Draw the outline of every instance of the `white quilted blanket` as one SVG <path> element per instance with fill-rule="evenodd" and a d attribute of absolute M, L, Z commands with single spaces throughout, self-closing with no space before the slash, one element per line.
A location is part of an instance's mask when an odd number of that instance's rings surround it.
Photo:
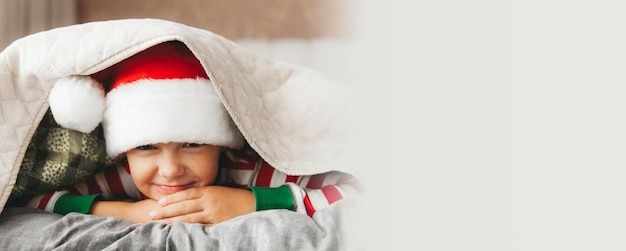
<path fill-rule="evenodd" d="M 4 207 L 12 189 L 28 144 L 39 122 L 48 108 L 47 95 L 57 79 L 71 75 L 87 75 L 97 72 L 142 50 L 165 41 L 176 40 L 184 42 L 200 60 L 214 84 L 226 108 L 248 142 L 266 161 L 278 169 L 292 175 L 305 175 L 335 170 L 348 171 L 353 158 L 348 153 L 351 127 L 350 106 L 354 103 L 345 87 L 317 72 L 299 66 L 268 60 L 242 48 L 233 42 L 211 32 L 163 20 L 149 19 L 132 19 L 90 23 L 60 28 L 34 34 L 18 40 L 5 49 L 0 55 L 0 151 L 0 212 Z"/>

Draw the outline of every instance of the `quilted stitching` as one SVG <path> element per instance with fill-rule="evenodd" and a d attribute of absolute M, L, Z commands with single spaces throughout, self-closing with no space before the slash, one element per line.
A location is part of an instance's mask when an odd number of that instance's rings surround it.
<path fill-rule="evenodd" d="M 37 99 L 33 99 L 31 95 L 25 95 L 11 80 L 13 80 L 13 75 L 5 70 L 10 69 L 7 61 L 0 61 L 0 69 L 6 69 L 0 72 L 0 91 L 0 130 L 0 136 L 2 139 L 0 142 L 0 183 L 2 186 L 0 201 L 1 205 L 4 205 L 8 198 L 17 174 L 18 166 L 21 162 L 19 154 L 24 152 L 22 142 L 30 136 L 29 133 L 32 127 L 32 123 L 37 120 L 37 113 L 32 112 L 42 105 L 43 101 Z M 25 83 L 26 88 L 37 89 Z M 34 91 L 29 94 L 42 92 Z"/>

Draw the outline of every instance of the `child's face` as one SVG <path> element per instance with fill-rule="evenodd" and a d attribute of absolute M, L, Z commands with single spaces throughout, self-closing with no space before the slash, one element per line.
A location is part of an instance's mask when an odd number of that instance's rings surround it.
<path fill-rule="evenodd" d="M 220 151 L 220 147 L 211 145 L 186 143 L 157 143 L 159 144 L 144 145 L 131 150 L 126 153 L 132 178 L 135 184 L 141 193 L 150 198 L 157 200 L 164 196 L 193 187 L 207 186 L 213 183 L 217 175 Z"/>

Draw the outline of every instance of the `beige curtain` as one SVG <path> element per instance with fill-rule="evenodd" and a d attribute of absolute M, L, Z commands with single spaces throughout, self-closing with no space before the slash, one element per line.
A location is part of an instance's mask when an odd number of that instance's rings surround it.
<path fill-rule="evenodd" d="M 58 27 L 77 23 L 76 0 L 0 0 L 0 49 L 3 49 L 13 41 L 26 35 Z"/>

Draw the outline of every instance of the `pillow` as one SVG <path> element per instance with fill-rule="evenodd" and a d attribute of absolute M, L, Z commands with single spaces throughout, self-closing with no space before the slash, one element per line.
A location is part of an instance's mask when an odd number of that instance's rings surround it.
<path fill-rule="evenodd" d="M 35 132 L 30 142 L 21 165 L 15 185 L 10 196 L 8 204 L 20 204 L 34 195 L 48 193 L 84 180 L 86 178 L 99 172 L 108 166 L 113 166 L 113 161 L 106 154 L 103 131 L 100 125 L 90 133 L 84 133 L 61 127 L 55 121 L 49 108 Z"/>

